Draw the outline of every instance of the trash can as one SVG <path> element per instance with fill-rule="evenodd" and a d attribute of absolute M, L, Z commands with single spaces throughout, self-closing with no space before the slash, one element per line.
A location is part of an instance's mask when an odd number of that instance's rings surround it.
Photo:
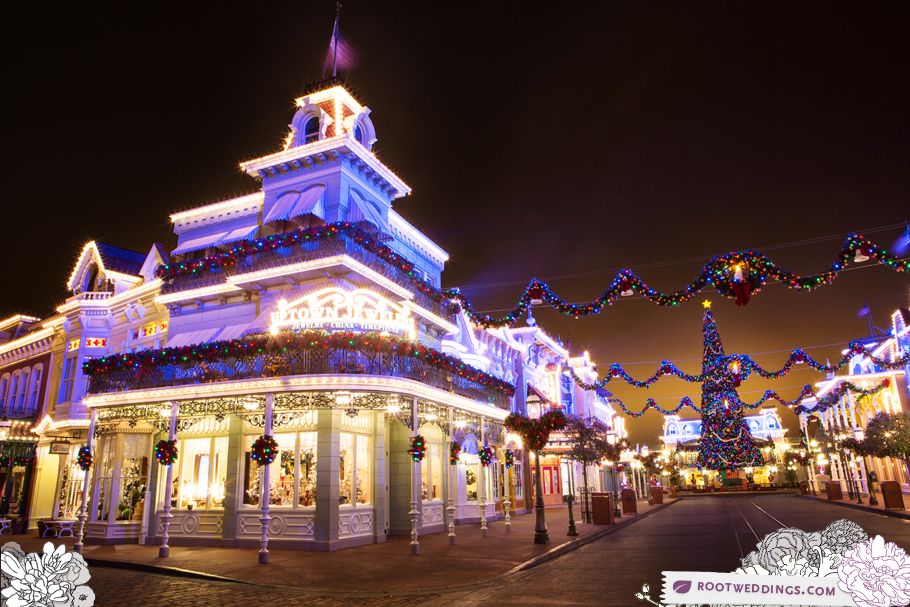
<path fill-rule="evenodd" d="M 672 500 L 673 499 L 677 497 L 677 487 L 673 485 L 672 484 L 669 488 L 669 496 Z"/>
<path fill-rule="evenodd" d="M 880 483 L 880 489 L 884 503 L 884 507 L 886 510 L 895 509 L 905 510 L 900 484 L 895 481 L 885 481 Z"/>
<path fill-rule="evenodd" d="M 637 514 L 637 498 L 634 490 L 630 489 L 624 489 L 621 494 L 622 500 L 622 512 L 625 514 Z"/>
<path fill-rule="evenodd" d="M 655 505 L 663 503 L 662 492 L 662 487 L 651 487 L 650 489 L 652 496 L 652 500 Z"/>
<path fill-rule="evenodd" d="M 805 496 L 809 494 L 808 481 L 800 481 L 799 484 L 800 494 Z"/>
<path fill-rule="evenodd" d="M 593 519 L 593 524 L 598 525 L 604 525 L 615 524 L 613 502 L 611 493 L 604 493 L 596 492 L 591 494 Z"/>
<path fill-rule="evenodd" d="M 826 481 L 826 490 L 829 501 L 834 501 L 843 500 L 843 495 L 840 483 L 839 481 Z"/>

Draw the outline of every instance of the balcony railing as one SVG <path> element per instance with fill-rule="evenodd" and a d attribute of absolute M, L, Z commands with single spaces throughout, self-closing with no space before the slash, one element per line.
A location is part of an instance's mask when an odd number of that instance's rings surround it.
<path fill-rule="evenodd" d="M 173 362 L 138 368 L 132 367 L 106 370 L 91 377 L 88 392 L 96 394 L 137 390 L 203 383 L 222 382 L 281 376 L 346 374 L 387 376 L 409 379 L 505 410 L 510 410 L 510 398 L 500 390 L 486 386 L 413 357 L 384 352 L 367 352 L 354 349 L 333 348 L 321 350 L 289 350 L 279 355 L 260 354 L 250 355 L 237 355 L 221 354 L 214 360 L 203 362 Z"/>
<path fill-rule="evenodd" d="M 70 297 L 66 301 L 67 304 L 75 301 L 99 301 L 106 300 L 112 297 L 115 294 L 111 292 L 82 292 Z"/>
<path fill-rule="evenodd" d="M 414 293 L 414 303 L 444 319 L 452 321 L 453 311 L 416 289 L 412 284 L 410 277 L 403 271 L 343 234 L 333 234 L 321 238 L 297 242 L 291 245 L 268 251 L 256 251 L 239 255 L 235 263 L 221 268 L 205 268 L 190 274 L 167 278 L 162 288 L 162 294 L 167 294 L 208 287 L 224 283 L 229 277 L 341 255 L 346 255 Z"/>

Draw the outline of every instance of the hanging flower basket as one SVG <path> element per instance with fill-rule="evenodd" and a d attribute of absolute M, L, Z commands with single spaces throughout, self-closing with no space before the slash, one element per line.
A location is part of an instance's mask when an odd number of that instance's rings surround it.
<path fill-rule="evenodd" d="M 450 448 L 450 465 L 457 465 L 460 461 L 461 446 L 459 442 L 453 441 Z"/>
<path fill-rule="evenodd" d="M 167 440 L 162 440 L 157 443 L 155 447 L 155 456 L 160 465 L 169 466 L 177 462 L 178 456 L 177 439 L 171 441 Z"/>
<path fill-rule="evenodd" d="M 86 445 L 79 449 L 77 459 L 77 463 L 82 471 L 88 471 L 92 464 L 92 455 L 90 446 Z"/>
<path fill-rule="evenodd" d="M 411 446 L 408 452 L 411 456 L 414 462 L 421 462 L 424 458 L 426 454 L 426 443 L 424 437 L 417 435 L 411 439 Z"/>
<path fill-rule="evenodd" d="M 278 444 L 274 437 L 270 435 L 262 435 L 252 444 L 251 451 L 252 449 L 251 457 L 261 466 L 270 464 L 276 459 L 278 452 Z"/>
<path fill-rule="evenodd" d="M 484 447 L 479 454 L 481 464 L 485 467 L 489 466 L 493 460 L 493 450 L 489 447 Z"/>

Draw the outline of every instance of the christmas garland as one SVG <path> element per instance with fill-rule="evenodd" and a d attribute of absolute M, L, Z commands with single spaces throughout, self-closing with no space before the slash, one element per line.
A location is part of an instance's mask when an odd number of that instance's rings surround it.
<path fill-rule="evenodd" d="M 155 456 L 160 465 L 169 466 L 177 462 L 178 456 L 177 439 L 173 440 L 160 440 L 155 447 Z"/>
<path fill-rule="evenodd" d="M 873 356 L 870 350 L 857 340 L 849 343 L 848 352 L 835 364 L 823 364 L 813 359 L 801 349 L 794 350 L 781 370 L 772 372 L 765 370 L 747 355 L 731 355 L 723 358 L 721 363 L 727 365 L 735 386 L 746 380 L 753 372 L 765 379 L 778 379 L 788 374 L 795 365 L 803 363 L 819 372 L 826 373 L 834 373 L 849 365 L 854 357 L 861 354 L 883 370 L 898 370 L 910 364 L 910 353 L 892 362 Z M 619 363 L 612 365 L 605 378 L 593 383 L 586 383 L 575 373 L 574 368 L 568 365 L 564 367 L 578 386 L 589 391 L 602 389 L 614 378 L 621 378 L 628 384 L 638 388 L 648 388 L 665 375 L 671 375 L 691 383 L 703 382 L 705 378 L 704 374 L 692 375 L 683 372 L 669 361 L 662 361 L 656 372 L 648 379 L 642 381 L 634 380 Z"/>
<path fill-rule="evenodd" d="M 621 473 L 624 472 L 631 474 L 632 470 L 632 465 L 628 462 L 615 462 L 614 465 L 617 471 Z"/>
<path fill-rule="evenodd" d="M 811 457 L 807 451 L 803 456 L 797 450 L 788 450 L 786 453 L 784 458 L 785 464 L 795 463 L 804 467 L 808 467 L 811 463 Z"/>
<path fill-rule="evenodd" d="M 460 443 L 456 441 L 453 441 L 450 446 L 449 461 L 450 465 L 457 465 L 460 461 L 460 454 L 462 450 Z"/>
<path fill-rule="evenodd" d="M 870 454 L 869 450 L 866 447 L 865 442 L 854 437 L 847 437 L 838 443 L 839 448 L 845 449 L 851 451 L 860 457 L 863 457 Z"/>
<path fill-rule="evenodd" d="M 288 351 L 314 351 L 332 349 L 351 349 L 374 353 L 389 353 L 416 359 L 435 367 L 499 392 L 511 398 L 514 394 L 514 386 L 469 365 L 458 359 L 418 343 L 393 335 L 383 335 L 373 332 L 364 333 L 313 331 L 304 331 L 297 333 L 284 332 L 278 336 L 260 335 L 254 337 L 172 348 L 114 355 L 90 360 L 84 363 L 84 373 L 91 377 L 101 376 L 107 373 L 127 369 L 133 370 L 139 376 L 161 366 L 176 364 L 194 365 L 215 362 L 226 356 L 279 355 Z"/>
<path fill-rule="evenodd" d="M 871 259 L 898 272 L 910 271 L 910 260 L 897 256 L 854 233 L 849 234 L 831 267 L 820 274 L 802 277 L 778 266 L 757 250 L 736 251 L 711 258 L 698 276 L 685 288 L 672 293 L 664 293 L 651 288 L 631 270 L 620 270 L 608 288 L 598 298 L 587 304 L 571 304 L 552 292 L 547 284 L 536 279 L 531 281 L 517 304 L 506 316 L 499 318 L 476 312 L 466 296 L 456 289 L 439 290 L 420 277 L 413 264 L 354 224 L 341 222 L 271 236 L 255 241 L 240 241 L 230 251 L 202 259 L 159 266 L 155 275 L 167 282 L 182 276 L 190 276 L 207 272 L 220 272 L 235 265 L 244 256 L 280 249 L 287 249 L 320 240 L 345 237 L 350 239 L 404 273 L 413 287 L 454 313 L 462 309 L 473 322 L 486 328 L 511 326 L 526 313 L 529 306 L 545 302 L 560 313 L 577 318 L 598 314 L 619 297 L 632 295 L 636 292 L 653 303 L 662 306 L 676 306 L 691 299 L 710 286 L 742 307 L 770 281 L 777 281 L 792 289 L 807 291 L 830 283 L 851 263 L 859 263 Z"/>
<path fill-rule="evenodd" d="M 87 471 L 91 467 L 93 459 L 92 456 L 91 449 L 89 445 L 85 445 L 79 449 L 77 459 L 77 463 L 82 471 Z"/>
<path fill-rule="evenodd" d="M 512 449 L 505 449 L 505 465 L 506 469 L 512 468 L 514 464 L 514 453 Z"/>
<path fill-rule="evenodd" d="M 279 447 L 277 442 L 273 436 L 265 434 L 258 437 L 251 446 L 251 458 L 257 462 L 261 466 L 268 465 L 274 462 L 279 451 Z"/>
<path fill-rule="evenodd" d="M 479 454 L 479 458 L 481 463 L 484 467 L 488 467 L 492 463 L 493 459 L 493 450 L 489 447 L 483 447 Z"/>
<path fill-rule="evenodd" d="M 422 461 L 426 454 L 426 442 L 424 436 L 418 435 L 411 439 L 410 446 L 408 452 L 411 456 L 413 461 L 418 463 Z"/>
<path fill-rule="evenodd" d="M 512 413 L 507 416 L 503 423 L 506 428 L 519 434 L 522 438 L 524 444 L 533 451 L 539 450 L 546 446 L 551 432 L 564 429 L 567 422 L 565 415 L 560 409 L 552 409 L 544 414 L 537 420 L 532 420 L 520 414 Z"/>
<path fill-rule="evenodd" d="M 21 456 L 17 456 L 19 457 L 14 457 L 10 458 L 9 463 L 9 467 L 18 467 L 22 466 L 23 467 L 28 465 L 31 461 L 31 457 Z"/>

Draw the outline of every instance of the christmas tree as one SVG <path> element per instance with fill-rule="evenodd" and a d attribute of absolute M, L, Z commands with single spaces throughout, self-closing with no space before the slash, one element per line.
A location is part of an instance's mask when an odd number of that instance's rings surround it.
<path fill-rule="evenodd" d="M 702 427 L 699 454 L 696 464 L 701 469 L 723 470 L 763 465 L 763 460 L 745 421 L 743 405 L 734 387 L 734 373 L 730 366 L 737 364 L 726 357 L 711 308 L 706 304 L 703 323 L 704 349 L 702 372 Z"/>

